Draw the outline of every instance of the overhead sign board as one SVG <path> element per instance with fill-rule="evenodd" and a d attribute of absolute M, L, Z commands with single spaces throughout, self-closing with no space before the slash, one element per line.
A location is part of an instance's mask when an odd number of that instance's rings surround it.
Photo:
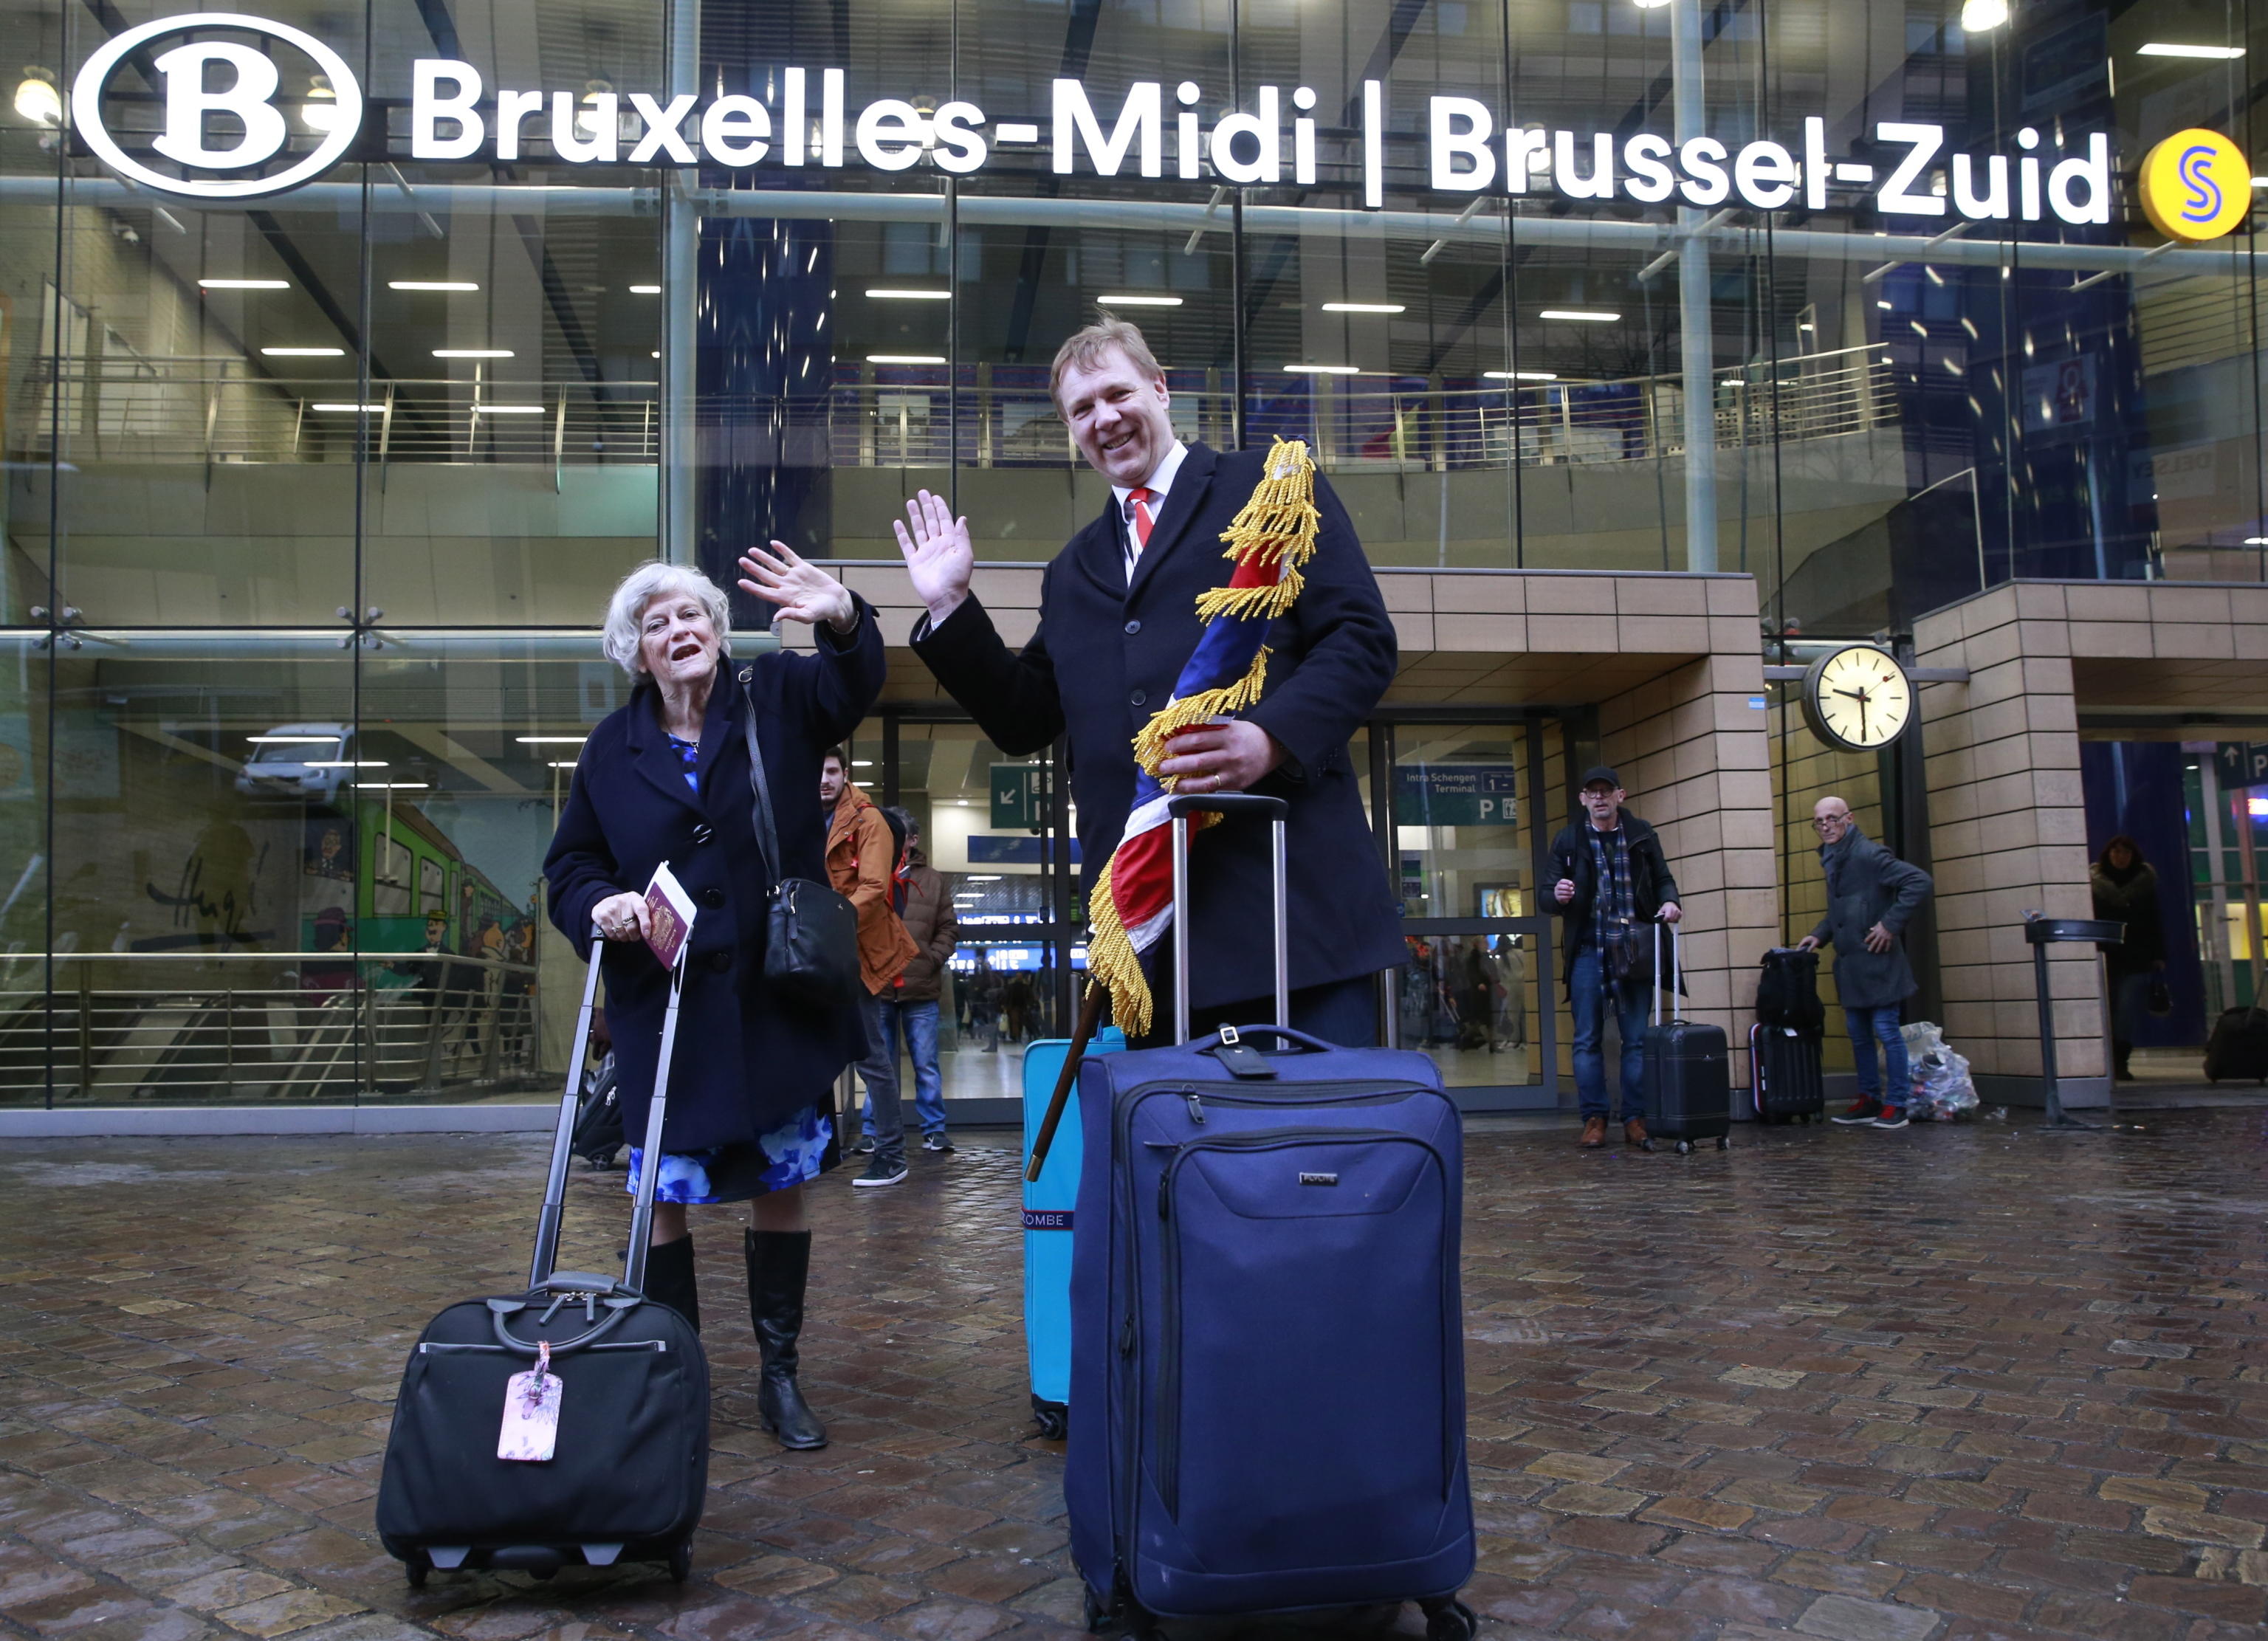
<path fill-rule="evenodd" d="M 1044 159 L 1053 173 L 1215 181 L 1231 187 L 1317 184 L 1321 135 L 1352 129 L 1366 208 L 1383 207 L 1387 144 L 1418 143 L 1425 188 L 1452 196 L 1549 193 L 1570 201 L 1817 210 L 1864 204 L 1889 217 L 2110 224 L 2115 185 L 2109 135 L 2024 126 L 2005 153 L 1952 152 L 1943 124 L 1885 120 L 1850 135 L 1862 152 L 1830 153 L 1826 121 L 1807 117 L 1791 141 L 1549 129 L 1475 97 L 1430 95 L 1417 132 L 1389 130 L 1385 83 L 1366 79 L 1344 114 L 1320 110 L 1314 87 L 1255 85 L 1231 111 L 1206 119 L 1221 97 L 1195 80 L 1135 82 L 1107 93 L 1066 76 L 1050 81 L 1046 110 L 993 111 L 916 84 L 853 107 L 843 68 L 783 63 L 760 76 L 761 94 L 522 87 L 497 82 L 466 60 L 428 56 L 411 61 L 407 158 L 439 162 L 546 160 L 568 166 L 761 167 L 803 175 L 856 165 L 892 173 L 925 163 L 953 175 L 977 173 L 1001 152 Z M 211 200 L 271 195 L 312 179 L 360 146 L 366 103 L 344 55 L 306 31 L 246 14 L 194 12 L 127 28 L 96 49 L 74 80 L 70 118 L 82 139 L 114 171 L 153 189 Z M 2224 137 L 2211 155 L 2176 154 L 2169 232 L 2193 239 L 2225 232 L 2251 200 L 2243 154 Z M 284 106 L 278 56 L 325 77 L 335 98 Z M 129 57 L 157 65 L 157 120 L 139 80 L 114 85 Z"/>
<path fill-rule="evenodd" d="M 1047 822 L 1047 800 L 1049 791 L 1049 770 L 1041 764 L 997 763 L 990 767 L 990 830 L 1040 830 Z"/>
<path fill-rule="evenodd" d="M 1418 826 L 1513 825 L 1518 771 L 1513 764 L 1426 764 L 1395 768 L 1395 813 L 1396 824 Z"/>
<path fill-rule="evenodd" d="M 2217 745 L 2216 762 L 2219 784 L 2224 790 L 2268 785 L 2268 743 L 2235 743 L 2223 742 Z"/>

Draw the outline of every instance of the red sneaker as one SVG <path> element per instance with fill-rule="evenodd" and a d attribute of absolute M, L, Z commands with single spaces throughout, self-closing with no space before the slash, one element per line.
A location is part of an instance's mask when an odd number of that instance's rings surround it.
<path fill-rule="evenodd" d="M 1837 1124 L 1852 1126 L 1871 1126 L 1882 1114 L 1884 1107 L 1879 1100 L 1870 1096 L 1862 1096 L 1851 1105 L 1845 1112 L 1830 1119 Z"/>

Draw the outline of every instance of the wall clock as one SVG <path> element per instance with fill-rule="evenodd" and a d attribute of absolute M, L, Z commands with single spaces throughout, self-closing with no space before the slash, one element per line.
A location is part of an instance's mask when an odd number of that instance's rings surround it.
<path fill-rule="evenodd" d="M 1852 752 L 1876 751 L 1895 742 L 1912 720 L 1914 690 L 1904 668 L 1891 654 L 1871 644 L 1851 644 L 1830 651 L 1812 661 L 1803 682 L 1802 705 L 1812 732 L 1832 747 Z"/>

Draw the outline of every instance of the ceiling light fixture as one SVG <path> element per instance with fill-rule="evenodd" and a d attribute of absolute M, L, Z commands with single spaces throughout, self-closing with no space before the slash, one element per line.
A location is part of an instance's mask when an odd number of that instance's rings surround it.
<path fill-rule="evenodd" d="M 335 347 L 262 347 L 260 350 L 264 357 L 342 357 L 345 350 Z"/>
<path fill-rule="evenodd" d="M 1375 314 L 1400 314 L 1406 311 L 1406 305 L 1395 304 L 1345 302 L 1326 302 L 1321 305 L 1323 312 Z"/>
<path fill-rule="evenodd" d="M 661 293 L 662 286 L 657 283 L 650 284 L 633 284 L 626 288 L 630 294 L 655 295 Z"/>
<path fill-rule="evenodd" d="M 318 413 L 382 413 L 387 408 L 383 403 L 315 402 L 310 408 Z"/>
<path fill-rule="evenodd" d="M 2246 55 L 2245 48 L 2167 42 L 2150 42 L 2139 47 L 2137 55 L 2221 61 L 2240 59 Z"/>
<path fill-rule="evenodd" d="M 247 736 L 247 743 L 255 745 L 297 744 L 336 744 L 342 738 L 337 734 L 267 733 Z"/>
<path fill-rule="evenodd" d="M 313 769 L 380 769 L 391 767 L 387 761 L 304 761 L 304 767 Z"/>
<path fill-rule="evenodd" d="M 548 767 L 554 769 L 571 769 L 578 767 L 577 761 L 552 761 L 548 762 Z"/>
<path fill-rule="evenodd" d="M 197 282 L 200 287 L 206 290 L 284 290 L 290 288 L 290 282 L 278 279 L 225 278 L 201 277 Z"/>
<path fill-rule="evenodd" d="M 390 280 L 387 287 L 393 291 L 412 292 L 476 292 L 480 288 L 477 283 L 467 281 L 441 281 Z"/>
<path fill-rule="evenodd" d="M 1972 34 L 1986 33 L 2007 24 L 2011 17 L 2007 0 L 1964 0 L 1960 20 L 1964 33 Z"/>
<path fill-rule="evenodd" d="M 428 790 L 431 783 L 420 782 L 355 782 L 354 785 L 357 790 L 390 791 L 394 790 Z"/>
<path fill-rule="evenodd" d="M 545 412 L 542 405 L 528 405 L 477 402 L 472 408 L 475 414 L 501 415 L 540 415 Z"/>
<path fill-rule="evenodd" d="M 950 299 L 952 293 L 948 291 L 939 291 L 912 288 L 868 288 L 864 294 L 871 299 L 891 300 L 941 301 Z"/>
<path fill-rule="evenodd" d="M 1295 373 L 1352 376 L 1359 373 L 1359 367 L 1342 364 L 1287 364 L 1282 369 L 1288 373 Z"/>
<path fill-rule="evenodd" d="M 523 735 L 513 737 L 516 744 L 531 745 L 582 745 L 587 740 L 587 735 Z"/>
<path fill-rule="evenodd" d="M 1106 306 L 1144 306 L 1169 307 L 1184 305 L 1184 298 L 1174 296 L 1127 293 L 1111 293 L 1100 296 L 1096 299 L 1099 305 Z"/>
<path fill-rule="evenodd" d="M 1540 311 L 1538 316 L 1540 320 L 1580 322 L 1616 322 L 1623 317 L 1618 313 L 1606 311 L 1567 309 L 1547 309 Z"/>
<path fill-rule="evenodd" d="M 870 354 L 865 357 L 867 363 L 878 364 L 900 365 L 941 365 L 947 362 L 945 356 L 884 354 Z"/>
<path fill-rule="evenodd" d="M 438 358 L 464 358 L 479 359 L 515 357 L 514 350 L 505 349 L 434 349 L 431 357 Z"/>
<path fill-rule="evenodd" d="M 1558 379 L 1556 372 L 1525 371 L 1489 371 L 1483 372 L 1484 378 L 1494 379 L 1553 381 Z"/>
<path fill-rule="evenodd" d="M 62 122 L 63 107 L 53 70 L 39 66 L 26 66 L 24 76 L 14 93 L 13 105 L 15 111 L 30 123 L 48 129 L 57 128 Z"/>

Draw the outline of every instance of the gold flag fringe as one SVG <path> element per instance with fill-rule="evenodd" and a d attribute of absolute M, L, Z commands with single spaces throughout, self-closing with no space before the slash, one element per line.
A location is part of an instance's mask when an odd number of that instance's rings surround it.
<path fill-rule="evenodd" d="M 1196 610 L 1201 620 L 1273 618 L 1290 611 L 1305 585 L 1301 569 L 1314 554 L 1321 519 L 1314 504 L 1314 467 L 1304 441 L 1277 439 L 1270 449 L 1263 481 L 1220 539 L 1229 544 L 1223 556 L 1243 565 L 1278 564 L 1280 572 L 1274 582 L 1212 589 L 1200 595 Z M 1106 862 L 1090 894 L 1089 977 L 1104 984 L 1112 997 L 1114 1019 L 1130 1038 L 1145 1035 L 1152 1027 L 1153 1000 L 1130 936 L 1121 921 L 1109 891 L 1110 863 Z M 1182 729 L 1244 710 L 1262 699 L 1270 651 L 1263 644 L 1243 677 L 1230 684 L 1169 701 L 1133 739 L 1134 755 L 1145 771 L 1155 775 L 1172 736 Z M 1200 816 L 1200 827 L 1217 823 L 1219 816 Z"/>

